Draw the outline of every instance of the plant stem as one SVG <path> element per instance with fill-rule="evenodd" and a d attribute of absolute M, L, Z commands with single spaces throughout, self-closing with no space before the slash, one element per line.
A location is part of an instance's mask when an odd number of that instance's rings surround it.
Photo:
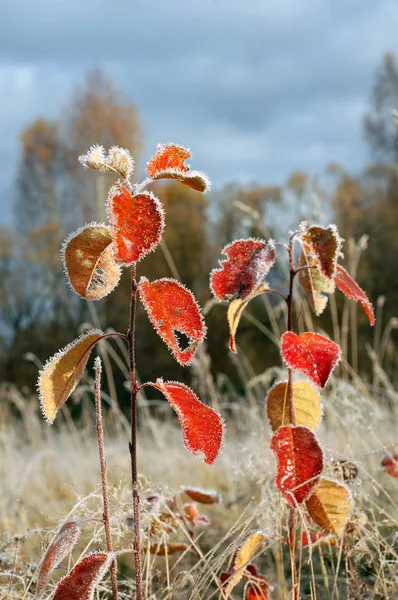
<path fill-rule="evenodd" d="M 134 538 L 133 545 L 135 565 L 136 591 L 136 600 L 142 600 L 141 546 L 140 531 L 140 500 L 138 492 L 137 451 L 137 386 L 135 368 L 135 323 L 137 292 L 136 271 L 136 266 L 134 263 L 131 268 L 131 293 L 130 316 L 129 330 L 127 335 L 129 347 L 129 365 L 131 384 L 131 440 L 129 444 L 129 448 L 131 460 L 132 486 L 134 529 Z"/>
<path fill-rule="evenodd" d="M 294 506 L 290 506 L 289 537 L 288 535 L 292 578 L 292 596 L 294 600 L 299 600 L 299 589 L 297 575 L 295 556 L 295 516 L 296 510 Z M 293 262 L 294 233 L 290 238 L 288 247 L 289 263 L 289 289 L 287 297 L 287 331 L 292 331 L 293 288 L 294 280 L 296 273 Z M 289 419 L 292 426 L 296 426 L 296 418 L 294 405 L 293 386 L 293 370 L 288 367 L 288 392 L 289 414 Z"/>
<path fill-rule="evenodd" d="M 101 379 L 102 365 L 100 357 L 97 357 L 95 361 L 95 398 L 96 420 L 96 426 L 99 450 L 102 483 L 103 501 L 103 521 L 105 528 L 107 547 L 109 553 L 113 552 L 109 513 L 108 487 L 107 482 L 107 465 L 105 455 L 103 430 L 102 419 L 101 396 Z M 117 562 L 115 557 L 111 564 L 112 596 L 114 600 L 118 600 L 117 579 Z"/>

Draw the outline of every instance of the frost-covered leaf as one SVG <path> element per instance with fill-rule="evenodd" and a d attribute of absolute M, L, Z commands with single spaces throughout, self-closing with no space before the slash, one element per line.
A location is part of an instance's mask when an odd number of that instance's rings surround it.
<path fill-rule="evenodd" d="M 351 277 L 348 273 L 342 266 L 338 265 L 335 280 L 337 288 L 347 297 L 360 303 L 368 318 L 371 325 L 375 325 L 375 319 L 373 307 L 365 293 Z"/>
<path fill-rule="evenodd" d="M 248 565 L 246 569 L 246 577 L 250 583 L 248 587 L 247 586 L 246 600 L 272 600 L 269 592 L 269 585 L 268 581 L 266 577 L 258 573 L 254 565 Z"/>
<path fill-rule="evenodd" d="M 270 447 L 275 454 L 278 462 L 277 473 L 275 482 L 280 492 L 285 495 L 288 502 L 293 506 L 301 503 L 307 499 L 318 482 L 323 469 L 323 452 L 313 432 L 305 426 L 281 426 L 272 437 Z"/>
<path fill-rule="evenodd" d="M 327 479 L 321 479 L 306 502 L 307 509 L 313 521 L 322 528 L 327 531 L 334 534 L 340 534 L 343 530 L 351 512 L 352 504 L 351 496 L 347 487 L 343 484 Z"/>
<path fill-rule="evenodd" d="M 393 477 L 398 479 L 398 454 L 391 454 L 386 456 L 382 459 L 381 464 L 385 471 L 387 473 Z"/>
<path fill-rule="evenodd" d="M 185 160 L 191 157 L 190 151 L 182 146 L 174 144 L 159 144 L 157 152 L 150 160 L 147 165 L 147 173 L 153 179 L 169 178 L 177 180 L 200 192 L 206 192 L 210 187 L 210 182 L 206 175 L 199 171 L 192 171 L 189 166 L 184 164 Z"/>
<path fill-rule="evenodd" d="M 158 199 L 151 192 L 143 192 L 134 196 L 123 186 L 119 184 L 110 189 L 108 200 L 108 211 L 112 236 L 115 246 L 115 258 L 117 262 L 128 265 L 138 261 L 155 248 L 160 241 L 164 226 L 164 216 L 162 207 Z"/>
<path fill-rule="evenodd" d="M 233 570 L 233 575 L 228 581 L 225 591 L 227 597 L 230 595 L 235 587 L 241 580 L 244 575 L 245 568 L 251 560 L 259 547 L 268 537 L 261 531 L 257 531 L 256 533 L 250 534 L 236 552 L 230 569 Z"/>
<path fill-rule="evenodd" d="M 311 545 L 312 548 L 324 545 L 333 546 L 337 546 L 337 540 L 336 535 L 332 534 L 326 534 L 318 532 L 309 532 L 309 536 L 304 530 L 301 535 L 301 543 L 302 547 L 306 547 Z"/>
<path fill-rule="evenodd" d="M 120 267 L 116 264 L 114 256 L 114 246 L 111 234 L 108 228 L 103 225 L 93 223 L 78 230 L 66 239 L 61 252 L 65 271 L 72 289 L 80 296 L 87 300 L 99 300 L 108 294 L 115 288 L 119 281 L 121 273 Z"/>
<path fill-rule="evenodd" d="M 334 278 L 336 271 L 337 261 L 341 253 L 342 241 L 335 225 L 330 225 L 326 228 L 314 225 L 303 230 L 301 234 L 301 239 L 306 253 L 313 258 L 317 265 L 321 274 L 329 278 Z"/>
<path fill-rule="evenodd" d="M 205 463 L 212 464 L 217 457 L 221 448 L 223 439 L 224 427 L 221 417 L 211 408 L 203 404 L 197 397 L 190 388 L 181 383 L 170 381 L 164 383 L 162 379 L 158 379 L 156 383 L 151 385 L 159 389 L 177 413 L 183 432 L 184 443 L 188 450 L 195 455 L 199 453 L 203 453 L 205 457 Z"/>
<path fill-rule="evenodd" d="M 108 553 L 98 552 L 87 556 L 77 563 L 71 572 L 58 583 L 53 600 L 93 600 L 96 587 L 106 573 L 115 557 L 114 553 Z"/>
<path fill-rule="evenodd" d="M 328 296 L 324 294 L 332 294 L 335 289 L 335 284 L 334 280 L 324 276 L 315 266 L 316 264 L 303 250 L 300 256 L 299 263 L 299 267 L 307 266 L 309 268 L 300 269 L 298 273 L 298 279 L 307 297 L 311 307 L 318 317 L 325 310 L 328 300 Z"/>
<path fill-rule="evenodd" d="M 339 476 L 346 482 L 350 482 L 354 480 L 358 476 L 359 472 L 358 466 L 353 462 L 349 460 L 345 459 L 331 459 L 332 472 Z"/>
<path fill-rule="evenodd" d="M 128 150 L 115 146 L 111 147 L 107 156 L 105 156 L 105 150 L 103 146 L 97 145 L 93 145 L 86 154 L 79 156 L 79 161 L 84 167 L 103 172 L 109 172 L 121 175 L 124 179 L 129 179 L 133 173 L 134 167 L 134 162 Z"/>
<path fill-rule="evenodd" d="M 166 544 L 162 543 L 160 544 L 154 544 L 149 547 L 150 554 L 161 556 L 165 556 L 187 551 L 190 547 L 184 543 L 170 543 Z"/>
<path fill-rule="evenodd" d="M 239 299 L 233 300 L 229 305 L 227 315 L 230 332 L 229 346 L 232 352 L 237 353 L 235 338 L 240 319 L 242 315 L 244 310 L 250 301 L 262 293 L 266 293 L 268 289 L 268 285 L 266 283 L 260 284 L 245 300 Z"/>
<path fill-rule="evenodd" d="M 96 343 L 103 338 L 105 334 L 100 330 L 92 330 L 75 340 L 47 361 L 40 373 L 38 384 L 38 388 L 42 411 L 47 420 L 52 424 L 57 413 L 74 390 L 82 377 L 91 351 Z"/>
<path fill-rule="evenodd" d="M 204 504 L 217 504 L 222 502 L 222 496 L 214 490 L 204 490 L 199 488 L 188 486 L 182 486 L 181 491 L 185 493 L 189 498 L 197 502 Z"/>
<path fill-rule="evenodd" d="M 200 309 L 194 297 L 190 291 L 175 280 L 166 278 L 150 282 L 143 276 L 139 283 L 140 298 L 147 312 L 149 319 L 160 336 L 167 345 L 178 362 L 183 365 L 188 365 L 192 361 L 199 343 L 203 341 L 206 333 L 206 329 Z M 178 338 L 178 332 L 185 334 L 189 339 L 189 344 L 187 348 L 181 349 Z"/>
<path fill-rule="evenodd" d="M 319 334 L 311 332 L 307 332 L 297 335 L 290 330 L 282 335 L 281 342 L 281 350 L 283 358 L 288 367 L 298 370 L 306 375 L 317 385 L 323 388 L 326 384 L 332 371 L 340 359 L 340 348 L 335 342 Z"/>
<path fill-rule="evenodd" d="M 228 258 L 220 262 L 221 268 L 212 270 L 210 281 L 211 289 L 215 297 L 221 300 L 231 300 L 235 298 L 245 300 L 256 290 L 275 262 L 275 249 L 272 241 L 266 243 L 265 241 L 252 239 L 242 239 L 234 242 L 226 246 L 222 251 Z"/>
<path fill-rule="evenodd" d="M 295 414 L 296 425 L 303 425 L 314 431 L 318 428 L 321 420 L 322 412 L 320 398 L 318 391 L 308 382 L 304 381 L 298 381 L 293 383 L 294 412 Z M 287 382 L 282 382 L 274 386 L 270 391 L 267 398 L 267 413 L 273 432 L 277 431 L 282 425 L 290 424 L 290 412 Z"/>
<path fill-rule="evenodd" d="M 36 597 L 40 596 L 45 586 L 52 571 L 65 559 L 75 546 L 81 534 L 81 521 L 70 521 L 63 525 L 58 532 L 55 539 L 48 548 L 41 564 L 38 576 L 36 592 Z"/>

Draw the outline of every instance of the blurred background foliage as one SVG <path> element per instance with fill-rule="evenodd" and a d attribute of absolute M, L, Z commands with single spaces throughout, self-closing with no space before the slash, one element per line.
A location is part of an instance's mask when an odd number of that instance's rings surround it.
<path fill-rule="evenodd" d="M 345 357 L 345 377 L 352 377 L 357 373 L 369 380 L 372 355 L 366 344 L 383 349 L 381 365 L 392 381 L 397 383 L 396 337 L 395 332 L 398 301 L 398 272 L 396 261 L 398 254 L 398 135 L 390 112 L 398 106 L 398 71 L 393 56 L 386 54 L 376 74 L 371 103 L 364 121 L 364 134 L 370 149 L 371 162 L 362 173 L 348 173 L 344 165 L 332 163 L 316 179 L 294 170 L 283 186 L 253 182 L 250 186 L 232 182 L 203 196 L 175 182 L 153 185 L 166 210 L 166 230 L 161 246 L 139 264 L 138 272 L 152 279 L 167 276 L 177 277 L 192 290 L 205 310 L 208 333 L 206 344 L 213 376 L 227 375 L 238 389 L 242 384 L 237 363 L 228 350 L 228 331 L 225 306 L 210 301 L 209 273 L 218 263 L 224 245 L 239 237 L 272 237 L 285 242 L 290 228 L 295 228 L 304 219 L 325 224 L 335 221 L 345 241 L 345 263 L 377 307 L 379 322 L 374 332 L 369 327 L 365 316 L 338 296 L 330 302 L 325 314 L 313 323 L 342 344 Z M 128 269 L 114 293 L 92 307 L 78 297 L 68 288 L 62 269 L 59 249 L 65 237 L 76 228 L 91 221 L 104 221 L 107 189 L 113 182 L 112 176 L 84 171 L 76 160 L 92 143 L 129 148 L 138 166 L 155 152 L 155 148 L 144 148 L 137 108 L 121 96 L 105 73 L 97 71 L 88 75 L 56 122 L 40 117 L 21 133 L 20 159 L 15 187 L 14 227 L 0 227 L 0 379 L 32 390 L 37 380 L 37 365 L 76 337 L 83 323 L 124 331 L 127 327 L 130 283 Z M 284 310 L 275 297 L 252 301 L 246 318 L 242 319 L 237 338 L 241 353 L 254 376 L 280 361 L 277 339 L 284 322 Z M 191 383 L 192 371 L 178 366 L 151 327 L 142 309 L 138 313 L 137 338 L 138 373 L 142 380 L 162 376 Z M 312 317 L 302 296 L 296 303 L 296 321 L 301 331 L 312 326 Z M 283 264 L 273 271 L 273 287 L 285 288 Z M 126 407 L 128 392 L 116 376 L 115 384 L 120 405 Z M 190 140 L 170 140 L 188 145 Z M 144 175 L 137 166 L 137 179 Z"/>

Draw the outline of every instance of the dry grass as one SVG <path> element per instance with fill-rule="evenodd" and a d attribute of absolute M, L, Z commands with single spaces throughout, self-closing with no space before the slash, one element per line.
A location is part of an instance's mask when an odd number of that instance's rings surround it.
<path fill-rule="evenodd" d="M 141 399 L 140 415 L 139 464 L 143 518 L 144 543 L 186 542 L 190 551 L 172 556 L 156 557 L 146 551 L 144 559 L 145 599 L 205 600 L 223 598 L 218 577 L 249 530 L 262 529 L 270 535 L 255 561 L 260 571 L 270 579 L 273 600 L 288 598 L 290 589 L 288 552 L 281 539 L 286 529 L 287 510 L 273 483 L 275 461 L 269 449 L 270 431 L 265 415 L 264 400 L 268 387 L 284 373 L 275 368 L 253 381 L 243 361 L 239 367 L 247 382 L 245 397 L 233 401 L 226 381 L 215 383 L 210 378 L 206 356 L 202 350 L 195 367 L 202 398 L 217 406 L 227 418 L 228 434 L 223 453 L 211 468 L 187 453 L 183 446 L 181 433 L 167 403 Z M 35 396 L 25 396 L 16 388 L 2 386 L 0 428 L 0 521 L 2 532 L 0 547 L 0 598 L 33 599 L 39 561 L 60 524 L 71 518 L 102 519 L 102 502 L 90 378 L 86 378 L 80 391 L 83 413 L 81 421 L 75 425 L 65 409 L 56 428 L 48 426 L 41 417 Z M 308 548 L 298 548 L 301 597 L 333 599 L 354 598 L 398 598 L 397 540 L 398 520 L 398 481 L 382 472 L 380 461 L 387 451 L 386 446 L 397 442 L 396 417 L 386 399 L 385 408 L 376 404 L 360 381 L 355 386 L 334 378 L 324 399 L 325 415 L 319 436 L 331 469 L 331 457 L 352 459 L 360 469 L 359 475 L 350 485 L 355 502 L 356 526 L 334 546 L 313 547 L 311 556 Z M 129 548 L 132 541 L 130 479 L 127 423 L 116 421 L 116 410 L 108 411 L 105 426 L 111 497 L 112 528 L 115 550 Z M 184 484 L 214 489 L 223 494 L 223 504 L 200 508 L 211 521 L 210 527 L 199 529 L 193 542 L 184 524 L 174 516 L 178 509 L 169 502 Z M 51 598 L 56 581 L 84 554 L 95 549 L 106 549 L 103 526 L 96 521 L 84 523 L 84 534 L 72 558 L 55 571 L 45 598 Z M 119 558 L 120 598 L 134 598 L 131 554 Z M 145 497 L 155 493 L 161 496 L 160 512 L 171 513 L 173 528 L 153 515 Z M 110 579 L 106 578 L 98 588 L 97 599 L 109 598 Z M 231 595 L 235 600 L 244 597 L 244 582 Z M 302 513 L 299 528 L 312 527 Z"/>

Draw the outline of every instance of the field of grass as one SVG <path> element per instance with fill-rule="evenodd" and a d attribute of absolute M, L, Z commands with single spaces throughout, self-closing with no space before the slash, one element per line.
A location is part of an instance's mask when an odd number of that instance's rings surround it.
<path fill-rule="evenodd" d="M 208 466 L 187 452 L 183 445 L 181 431 L 167 402 L 140 398 L 139 466 L 144 552 L 143 569 L 145 600 L 205 600 L 224 598 L 219 578 L 247 534 L 260 529 L 268 536 L 256 553 L 255 566 L 269 581 L 271 599 L 289 599 L 291 587 L 288 545 L 283 541 L 287 534 L 288 505 L 274 486 L 275 460 L 269 448 L 271 434 L 265 411 L 265 398 L 270 385 L 284 377 L 284 370 L 272 369 L 259 378 L 252 379 L 242 362 L 240 369 L 246 380 L 246 393 L 237 400 L 227 381 L 214 382 L 209 375 L 207 357 L 202 350 L 194 368 L 201 398 L 221 411 L 228 423 L 224 450 L 213 466 Z M 41 416 L 36 396 L 4 384 L 1 388 L 0 437 L 0 598 L 19 599 L 33 598 L 40 560 L 61 524 L 70 519 L 102 519 L 102 502 L 91 376 L 88 372 L 77 396 L 84 408 L 79 422 L 72 422 L 67 403 L 56 426 L 49 426 Z M 301 598 L 333 599 L 398 598 L 398 480 L 383 472 L 380 462 L 397 441 L 397 416 L 393 409 L 393 392 L 383 381 L 377 404 L 359 379 L 355 385 L 334 377 L 324 398 L 324 417 L 319 436 L 326 455 L 326 474 L 340 481 L 343 476 L 332 459 L 350 460 L 359 468 L 359 475 L 349 483 L 355 506 L 346 533 L 339 539 L 328 539 L 309 548 L 301 546 L 302 532 L 318 531 L 300 508 L 298 527 L 297 561 Z M 111 524 L 115 549 L 130 549 L 132 540 L 130 460 L 128 450 L 128 422 L 113 410 L 105 411 L 105 436 L 110 490 Z M 95 520 L 84 523 L 82 536 L 70 559 L 63 562 L 53 574 L 43 597 L 51 599 L 57 581 L 86 553 L 106 547 L 103 524 Z M 199 512 L 210 520 L 208 526 L 199 526 L 192 537 L 186 522 L 178 517 L 188 499 L 180 490 L 182 485 L 214 490 L 222 495 L 222 502 L 210 506 L 198 505 Z M 131 553 L 119 557 L 119 586 L 121 599 L 134 598 L 133 561 Z M 174 543 L 185 543 L 188 548 L 175 554 L 160 556 L 152 553 Z M 95 599 L 110 598 L 110 575 L 98 587 Z M 247 583 L 243 579 L 230 596 L 236 600 L 245 598 Z M 156 505 L 145 499 L 159 495 Z"/>

